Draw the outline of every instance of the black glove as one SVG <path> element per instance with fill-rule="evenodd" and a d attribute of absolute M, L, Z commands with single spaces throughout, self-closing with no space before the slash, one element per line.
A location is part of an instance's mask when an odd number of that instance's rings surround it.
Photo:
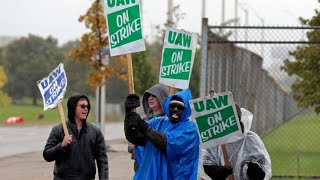
<path fill-rule="evenodd" d="M 127 96 L 124 104 L 125 108 L 126 114 L 132 111 L 132 109 L 136 108 L 140 106 L 139 97 L 139 96 L 135 94 L 131 94 Z"/>
<path fill-rule="evenodd" d="M 139 123 L 139 129 L 142 133 L 146 134 L 147 130 L 150 128 L 147 122 L 141 119 L 141 121 Z"/>
<path fill-rule="evenodd" d="M 250 180 L 263 180 L 265 176 L 265 172 L 263 170 L 259 165 L 259 164 L 252 162 L 248 162 L 247 165 L 248 165 L 247 174 Z"/>
<path fill-rule="evenodd" d="M 128 112 L 125 118 L 124 124 L 124 128 L 126 139 L 131 143 L 137 145 L 145 145 L 146 141 L 145 133 L 141 132 L 143 122 L 146 123 L 141 119 L 140 115 L 135 112 Z M 148 126 L 147 123 L 146 125 Z"/>
<path fill-rule="evenodd" d="M 224 180 L 229 176 L 227 175 L 231 175 L 233 173 L 233 169 L 230 167 L 221 166 L 215 165 L 203 165 L 204 170 L 205 172 L 211 179 L 216 180 Z"/>

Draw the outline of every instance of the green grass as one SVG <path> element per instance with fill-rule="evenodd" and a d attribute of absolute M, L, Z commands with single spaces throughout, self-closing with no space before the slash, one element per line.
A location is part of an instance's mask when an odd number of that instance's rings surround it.
<path fill-rule="evenodd" d="M 37 101 L 40 102 L 38 106 L 32 106 L 31 103 L 31 99 L 26 98 L 28 99 L 23 99 L 15 103 L 19 103 L 21 105 L 13 105 L 6 107 L 4 107 L 0 108 L 0 126 L 6 125 L 5 124 L 5 120 L 9 117 L 16 116 L 23 116 L 25 120 L 25 125 L 37 125 L 52 124 L 56 124 L 61 122 L 60 115 L 58 108 L 50 109 L 52 110 L 43 111 L 43 107 L 41 99 Z M 124 117 L 122 114 L 106 114 L 106 121 L 110 122 L 119 121 L 123 121 Z M 91 122 L 95 123 L 94 110 L 92 107 L 88 119 Z M 63 101 L 63 108 L 66 119 L 67 121 L 67 107 L 66 105 L 67 101 Z M 39 112 L 44 114 L 44 118 L 40 119 L 38 119 Z M 93 106 L 95 103 L 93 100 L 91 103 Z"/>
<path fill-rule="evenodd" d="M 320 176 L 320 135 L 319 131 L 320 127 L 320 116 L 313 115 L 311 116 L 306 116 L 295 119 L 283 125 L 269 133 L 263 136 L 263 141 L 270 155 L 272 163 L 272 174 L 275 175 L 305 176 Z"/>
<path fill-rule="evenodd" d="M 24 117 L 25 121 L 24 125 L 25 124 L 29 125 L 40 124 L 48 124 L 57 123 L 61 122 L 60 118 L 60 114 L 58 108 L 53 109 L 45 111 L 43 111 L 43 106 L 21 105 L 12 105 L 7 107 L 1 108 L 0 116 L 1 118 L 1 125 L 5 124 L 5 120 L 9 117 L 16 116 L 20 116 Z M 65 104 L 64 102 L 63 106 L 65 117 L 67 117 L 67 109 Z M 44 117 L 41 119 L 37 118 L 40 113 L 44 113 Z"/>

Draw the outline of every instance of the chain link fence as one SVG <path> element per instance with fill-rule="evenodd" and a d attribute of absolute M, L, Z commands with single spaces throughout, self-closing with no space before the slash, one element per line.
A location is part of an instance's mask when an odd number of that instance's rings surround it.
<path fill-rule="evenodd" d="M 289 54 L 298 47 L 310 44 L 320 45 L 320 42 L 307 42 L 306 33 L 310 31 L 320 30 L 320 27 L 255 27 L 249 26 L 245 27 L 235 26 L 208 26 L 207 19 L 204 19 L 202 29 L 202 60 L 200 88 L 200 95 L 205 96 L 212 88 L 216 92 L 220 92 L 231 91 L 236 101 L 243 107 L 254 113 L 254 118 L 251 130 L 259 134 L 264 142 L 272 161 L 272 169 L 273 179 L 320 179 L 320 136 L 318 132 L 320 125 L 320 117 L 314 113 L 312 109 L 302 108 L 297 108 L 297 103 L 293 100 L 291 85 L 299 77 L 289 77 L 281 68 L 285 59 L 293 61 L 294 57 Z"/>

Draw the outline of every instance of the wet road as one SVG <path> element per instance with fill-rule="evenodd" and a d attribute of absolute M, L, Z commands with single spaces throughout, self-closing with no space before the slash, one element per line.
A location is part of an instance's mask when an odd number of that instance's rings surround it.
<path fill-rule="evenodd" d="M 0 157 L 4 157 L 13 155 L 18 154 L 37 151 L 42 151 L 51 130 L 54 125 L 49 125 L 47 126 L 20 126 L 0 127 Z M 108 140 L 120 139 L 125 137 L 123 130 L 123 122 L 118 122 L 116 123 L 107 123 L 105 126 L 105 138 L 108 142 Z"/>

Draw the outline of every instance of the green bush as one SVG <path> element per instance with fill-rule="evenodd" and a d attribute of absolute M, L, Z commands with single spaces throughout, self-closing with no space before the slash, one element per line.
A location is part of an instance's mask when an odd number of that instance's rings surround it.
<path fill-rule="evenodd" d="M 10 105 L 11 105 L 12 100 L 11 99 L 7 94 L 1 91 L 0 92 L 0 107 L 6 107 Z"/>

